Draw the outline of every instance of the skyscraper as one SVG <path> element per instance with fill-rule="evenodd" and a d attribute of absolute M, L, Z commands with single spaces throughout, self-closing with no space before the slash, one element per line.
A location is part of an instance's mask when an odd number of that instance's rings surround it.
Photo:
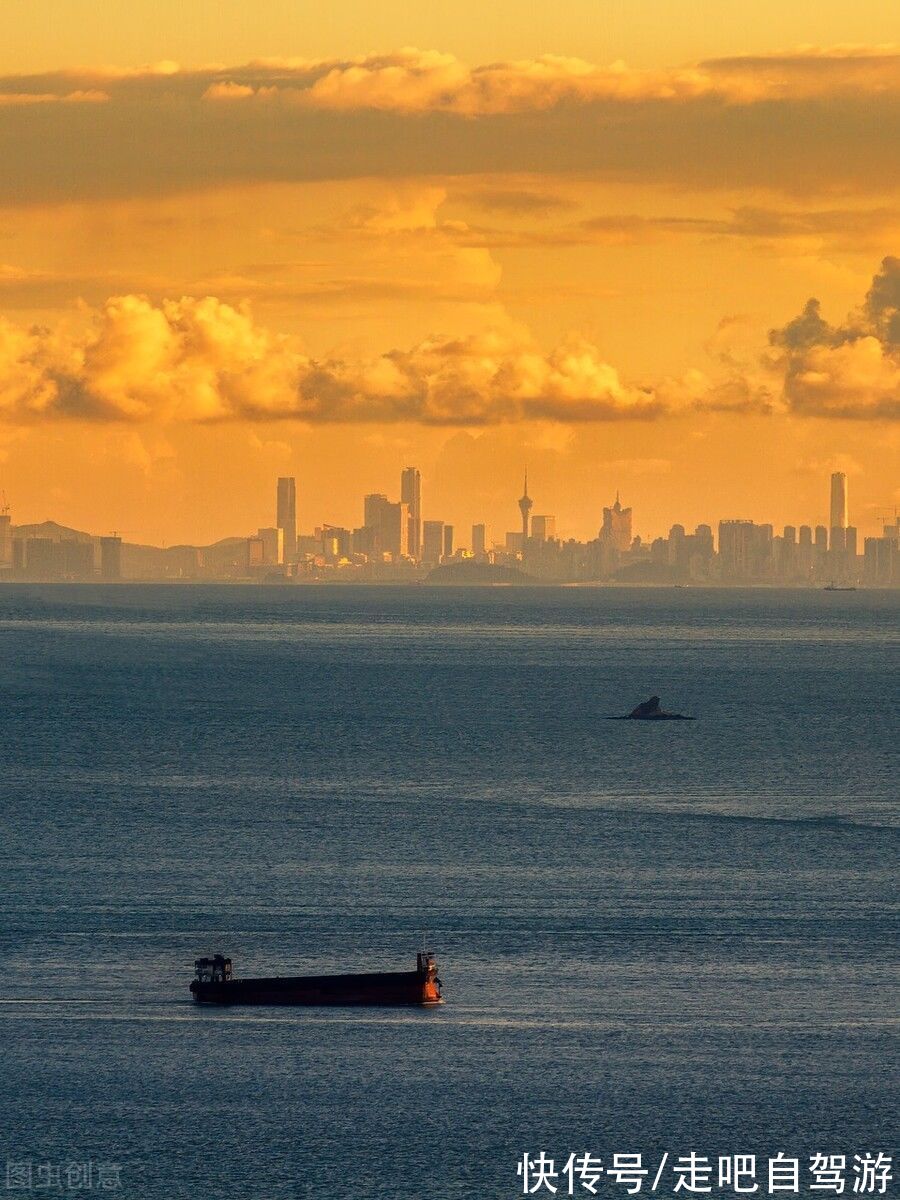
<path fill-rule="evenodd" d="M 555 516 L 549 515 L 536 515 L 532 517 L 531 526 L 532 537 L 535 541 L 542 542 L 555 539 Z"/>
<path fill-rule="evenodd" d="M 375 493 L 364 496 L 364 526 L 379 531 L 381 527 L 383 507 L 388 504 L 387 495 L 380 493 Z"/>
<path fill-rule="evenodd" d="M 754 544 L 756 527 L 752 521 L 740 519 L 720 520 L 718 528 L 718 549 L 723 579 L 737 579 L 750 577 L 752 573 Z"/>
<path fill-rule="evenodd" d="M 114 534 L 110 536 L 104 536 L 100 538 L 100 574 L 102 580 L 117 580 L 121 578 L 122 572 L 122 538 Z"/>
<path fill-rule="evenodd" d="M 441 520 L 424 521 L 423 528 L 423 546 L 422 557 L 424 562 L 431 565 L 438 564 L 443 553 L 444 543 L 444 524 Z"/>
<path fill-rule="evenodd" d="M 529 536 L 529 523 L 530 513 L 533 506 L 533 500 L 528 496 L 527 469 L 525 473 L 523 494 L 518 503 L 522 519 L 522 529 L 523 547 Z"/>
<path fill-rule="evenodd" d="M 373 533 L 375 551 L 381 553 L 390 553 L 395 560 L 408 556 L 409 508 L 405 502 L 391 503 L 384 494 L 368 494 L 364 500 L 364 523 Z"/>
<path fill-rule="evenodd" d="M 408 552 L 409 556 L 418 561 L 422 554 L 421 493 L 421 476 L 419 470 L 413 467 L 406 467 L 401 474 L 401 502 L 407 504 L 409 511 Z"/>
<path fill-rule="evenodd" d="M 472 547 L 473 555 L 477 558 L 483 558 L 486 553 L 486 526 L 482 523 L 472 525 Z"/>
<path fill-rule="evenodd" d="M 408 556 L 409 514 L 409 505 L 403 501 L 394 503 L 387 503 L 382 509 L 382 531 L 381 535 L 382 549 L 390 553 L 395 561 Z"/>
<path fill-rule="evenodd" d="M 296 488 L 295 477 L 280 477 L 277 483 L 277 509 L 276 526 L 283 531 L 283 561 L 290 563 L 296 561 L 297 551 Z"/>
<path fill-rule="evenodd" d="M 256 537 L 262 542 L 262 560 L 265 565 L 280 565 L 285 562 L 284 543 L 284 530 L 281 526 L 258 529 Z"/>
<path fill-rule="evenodd" d="M 618 552 L 627 552 L 631 546 L 632 538 L 632 508 L 622 508 L 618 491 L 614 505 L 603 509 L 603 521 L 599 536 L 601 540 L 611 544 Z"/>
<path fill-rule="evenodd" d="M 844 549 L 845 539 L 844 532 L 848 525 L 848 502 L 847 479 L 845 472 L 834 472 L 831 477 L 830 510 L 830 521 L 831 539 L 833 548 Z"/>
<path fill-rule="evenodd" d="M 11 564 L 12 560 L 12 545 L 11 518 L 8 507 L 4 506 L 0 511 L 0 566 Z"/>

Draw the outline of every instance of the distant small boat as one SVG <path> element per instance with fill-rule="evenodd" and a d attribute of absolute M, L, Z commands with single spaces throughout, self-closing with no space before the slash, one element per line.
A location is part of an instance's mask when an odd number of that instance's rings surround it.
<path fill-rule="evenodd" d="M 858 589 L 853 585 L 839 585 L 833 581 L 825 586 L 823 590 L 830 591 L 855 591 Z"/>
<path fill-rule="evenodd" d="M 233 978 L 231 959 L 220 954 L 195 960 L 196 977 L 189 987 L 195 1001 L 222 1005 L 358 1006 L 406 1006 L 433 1007 L 443 1003 L 435 958 L 431 952 L 423 951 L 418 954 L 415 971 L 341 974 L 291 977 Z"/>

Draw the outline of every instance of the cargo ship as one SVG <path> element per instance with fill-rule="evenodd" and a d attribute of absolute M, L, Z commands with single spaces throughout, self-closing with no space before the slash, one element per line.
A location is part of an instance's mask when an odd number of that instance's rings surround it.
<path fill-rule="evenodd" d="M 195 960 L 196 976 L 189 989 L 197 1002 L 224 1005 L 360 1006 L 408 1006 L 433 1007 L 443 1003 L 435 958 L 430 951 L 419 951 L 415 971 L 341 974 L 261 978 L 234 978 L 232 968 L 232 960 L 220 954 Z"/>

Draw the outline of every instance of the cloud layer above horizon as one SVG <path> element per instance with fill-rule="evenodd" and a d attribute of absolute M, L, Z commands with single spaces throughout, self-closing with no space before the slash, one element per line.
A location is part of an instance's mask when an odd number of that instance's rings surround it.
<path fill-rule="evenodd" d="M 497 172 L 584 173 L 615 179 L 674 182 L 709 188 L 760 186 L 793 193 L 888 189 L 900 181 L 900 53 L 893 47 L 837 47 L 775 55 L 711 60 L 672 70 L 643 70 L 554 56 L 469 67 L 451 55 L 412 49 L 348 60 L 268 60 L 231 67 L 180 68 L 172 62 L 135 70 L 79 69 L 44 74 L 0 77 L 0 130 L 7 156 L 0 182 L 0 204 L 154 194 L 250 182 Z"/>
<path fill-rule="evenodd" d="M 698 370 L 650 385 L 626 383 L 590 340 L 573 332 L 547 354 L 524 329 L 514 326 L 461 337 L 433 336 L 406 350 L 393 349 L 370 359 L 314 359 L 302 353 L 290 338 L 257 325 L 248 309 L 212 298 L 153 301 L 133 294 L 109 299 L 80 332 L 22 327 L 0 318 L 0 420 L 25 424 L 52 419 L 133 422 L 300 421 L 314 423 L 414 423 L 439 426 L 479 426 L 526 420 L 585 422 L 650 419 L 695 410 L 790 413 L 825 418 L 893 420 L 900 418 L 900 259 L 886 257 L 859 310 L 840 325 L 829 325 L 812 298 L 798 317 L 770 334 L 770 347 L 753 362 L 741 363 L 720 348 L 718 379 Z"/>

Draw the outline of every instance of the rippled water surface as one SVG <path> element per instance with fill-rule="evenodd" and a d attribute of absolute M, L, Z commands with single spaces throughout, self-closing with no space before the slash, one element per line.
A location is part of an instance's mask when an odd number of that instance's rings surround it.
<path fill-rule="evenodd" d="M 805 1154 L 897 1150 L 898 856 L 900 598 L 883 593 L 588 589 L 0 587 L 0 679 L 3 699 L 0 990 L 3 1161 L 120 1163 L 123 1197 L 500 1197 L 521 1194 L 515 1163 L 524 1150 L 596 1152 Z M 410 967 L 424 927 L 438 952 L 447 1003 L 441 1011 L 195 1009 L 187 991 L 195 955 L 223 949 L 245 973 Z M 698 721 L 655 724 L 605 721 L 653 693 Z"/>

